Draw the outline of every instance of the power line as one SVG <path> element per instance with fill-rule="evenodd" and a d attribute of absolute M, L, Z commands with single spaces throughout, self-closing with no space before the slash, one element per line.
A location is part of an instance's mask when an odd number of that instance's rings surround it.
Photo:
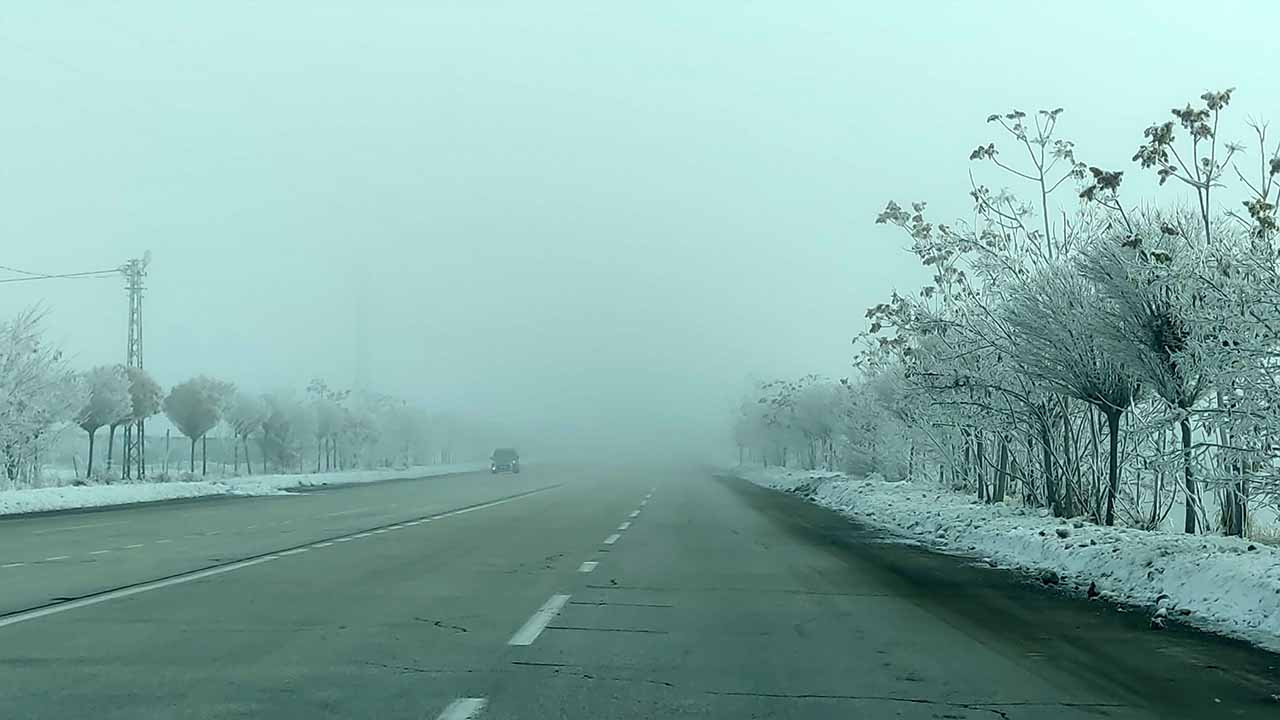
<path fill-rule="evenodd" d="M 103 278 L 118 275 L 120 270 L 116 269 L 54 274 L 45 274 L 31 273 L 7 267 L 3 269 L 26 274 L 26 277 L 0 279 L 0 283 L 8 283 L 23 282 L 52 279 L 81 278 Z"/>

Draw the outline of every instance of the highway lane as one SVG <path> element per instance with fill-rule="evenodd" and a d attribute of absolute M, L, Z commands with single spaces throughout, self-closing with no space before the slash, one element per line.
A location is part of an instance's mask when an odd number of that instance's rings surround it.
<path fill-rule="evenodd" d="M 220 498 L 0 519 L 0 615 L 66 598 L 78 597 L 135 582 L 163 577 L 315 541 L 555 484 L 533 472 L 518 474 L 471 473 L 362 485 L 323 488 L 277 496 L 249 498 Z"/>
<path fill-rule="evenodd" d="M 480 476 L 341 489 L 296 505 L 234 510 L 200 505 L 146 508 L 176 517 L 129 522 L 148 531 L 182 526 L 188 513 L 212 528 L 253 512 L 304 526 L 272 537 L 228 532 L 202 539 L 219 556 L 262 550 L 255 565 L 0 626 L 0 717 L 201 718 L 591 718 L 720 717 L 1074 718 L 1275 717 L 1276 656 L 1189 631 L 1152 633 L 1139 616 L 1052 594 L 996 571 L 893 543 L 832 513 L 783 495 L 698 471 L 532 467 L 518 478 Z M 331 514 L 391 504 L 390 515 Z M 400 524 L 379 534 L 365 533 L 370 521 Z M 114 538 L 119 526 L 102 526 L 91 539 Z M 304 552 L 288 553 L 305 536 Z M 65 527 L 70 515 L 47 526 Z"/>

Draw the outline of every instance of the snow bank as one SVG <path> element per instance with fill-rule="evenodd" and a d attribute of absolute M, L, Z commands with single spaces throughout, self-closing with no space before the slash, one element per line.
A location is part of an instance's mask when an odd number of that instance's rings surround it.
<path fill-rule="evenodd" d="M 1153 607 L 1161 594 L 1168 594 L 1171 614 L 1197 626 L 1248 640 L 1274 651 L 1280 651 L 1280 549 L 1237 538 L 1188 535 L 1099 526 L 1053 518 L 1045 511 L 1002 504 L 988 505 L 929 483 L 887 482 L 877 478 L 854 480 L 842 474 L 744 466 L 736 469 L 736 474 L 759 485 L 795 493 L 870 525 L 942 550 L 983 559 L 996 566 L 1058 573 L 1063 584 L 1084 590 L 1092 581 L 1105 599 Z"/>
<path fill-rule="evenodd" d="M 364 483 L 432 476 L 485 469 L 486 463 L 459 463 L 394 470 L 378 470 L 282 475 L 265 475 L 206 480 L 54 487 L 0 491 L 0 515 L 96 507 L 142 502 L 223 495 L 236 496 L 278 495 L 292 489 L 340 484 Z"/>

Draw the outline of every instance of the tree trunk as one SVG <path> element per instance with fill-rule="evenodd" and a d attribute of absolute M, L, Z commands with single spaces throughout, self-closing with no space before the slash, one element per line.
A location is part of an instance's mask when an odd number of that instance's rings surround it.
<path fill-rule="evenodd" d="M 987 488 L 985 480 L 985 439 L 982 431 L 975 432 L 976 444 L 975 478 L 977 485 L 977 496 L 979 500 L 987 500 L 989 496 L 987 492 Z"/>
<path fill-rule="evenodd" d="M 1069 407 L 1064 398 L 1063 405 L 1063 436 L 1064 460 L 1062 482 L 1060 489 L 1061 506 L 1062 508 L 1061 517 L 1073 517 L 1075 513 L 1072 475 L 1074 470 L 1069 462 L 1073 447 L 1071 431 L 1071 422 Z"/>
<path fill-rule="evenodd" d="M 1185 490 L 1186 497 L 1184 521 L 1184 532 L 1188 534 L 1195 534 L 1197 529 L 1198 486 L 1193 474 L 1192 459 L 1192 430 L 1189 416 L 1185 416 L 1180 420 L 1181 442 Z"/>
<path fill-rule="evenodd" d="M 197 439 L 193 437 L 190 440 L 190 449 L 189 468 L 189 472 L 193 474 L 194 472 L 194 464 L 196 445 Z"/>
<path fill-rule="evenodd" d="M 1045 502 L 1054 516 L 1061 517 L 1062 511 L 1059 501 L 1056 477 L 1054 469 L 1048 420 L 1046 416 L 1040 423 L 1040 439 L 1042 447 L 1042 459 L 1045 487 Z"/>
<path fill-rule="evenodd" d="M 85 477 L 87 479 L 92 476 L 96 428 L 92 431 L 88 431 L 88 460 Z"/>
<path fill-rule="evenodd" d="M 246 475 L 252 475 L 252 466 L 250 456 L 248 439 L 249 439 L 248 434 L 243 436 L 241 441 L 243 445 L 244 454 L 246 469 Z"/>
<path fill-rule="evenodd" d="M 322 450 L 322 440 L 317 437 L 316 458 L 315 473 L 319 474 L 321 470 Z"/>
<path fill-rule="evenodd" d="M 233 475 L 239 475 L 239 460 L 240 444 L 237 440 L 233 440 Z"/>
<path fill-rule="evenodd" d="M 1008 488 L 1009 450 L 1007 441 L 1002 435 L 999 440 L 998 461 L 998 471 L 995 480 L 995 486 L 991 498 L 991 502 L 1003 502 Z"/>
<path fill-rule="evenodd" d="M 263 434 L 262 453 L 261 460 L 262 474 L 267 474 L 267 463 L 266 436 L 266 432 L 264 429 Z"/>
<path fill-rule="evenodd" d="M 201 436 L 201 441 L 202 476 L 207 474 L 207 434 Z"/>
<path fill-rule="evenodd" d="M 1108 483 L 1104 524 L 1108 526 L 1114 525 L 1115 515 L 1115 502 L 1118 489 L 1119 474 L 1118 469 L 1118 437 L 1121 413 L 1113 409 L 1106 412 L 1106 417 L 1109 435 L 1108 452 Z"/>

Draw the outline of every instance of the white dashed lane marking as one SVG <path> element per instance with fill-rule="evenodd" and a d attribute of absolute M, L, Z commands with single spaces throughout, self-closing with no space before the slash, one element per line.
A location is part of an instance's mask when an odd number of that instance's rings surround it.
<path fill-rule="evenodd" d="M 143 547 L 143 543 L 137 543 L 124 546 L 123 549 L 134 549 L 138 548 Z"/>
<path fill-rule="evenodd" d="M 48 562 L 64 560 L 69 558 L 71 556 L 65 555 L 61 555 L 57 556 L 54 556 L 43 559 L 41 562 Z"/>
<path fill-rule="evenodd" d="M 157 544 L 163 544 L 170 543 L 173 541 L 170 539 L 159 539 L 154 542 Z"/>
<path fill-rule="evenodd" d="M 511 638 L 508 642 L 509 645 L 518 646 L 527 646 L 532 644 L 551 621 L 567 603 L 571 596 L 567 594 L 558 594 L 552 596 Z"/>
<path fill-rule="evenodd" d="M 620 531 L 625 531 L 629 529 L 631 525 L 631 521 L 626 521 L 621 523 L 617 529 Z"/>
<path fill-rule="evenodd" d="M 634 510 L 636 511 L 632 511 L 629 515 L 630 518 L 637 518 L 640 514 L 640 510 Z"/>
<path fill-rule="evenodd" d="M 577 572 L 584 573 L 589 573 L 595 570 L 599 563 L 595 561 L 586 561 L 581 564 Z"/>
<path fill-rule="evenodd" d="M 483 698 L 459 698 L 452 702 L 437 716 L 437 720 L 473 720 L 478 717 L 487 704 L 487 700 Z"/>
<path fill-rule="evenodd" d="M 323 548 L 332 546 L 334 542 L 325 542 L 314 545 L 313 547 L 319 548 Z"/>
<path fill-rule="evenodd" d="M 91 555 L 97 555 L 106 554 L 112 551 L 108 549 L 103 549 L 101 550 L 96 550 L 89 553 Z"/>
<path fill-rule="evenodd" d="M 603 542 L 603 543 L 607 545 L 611 545 L 615 543 L 619 540 L 621 536 L 616 533 L 607 537 Z"/>
<path fill-rule="evenodd" d="M 23 562 L 13 562 L 1 565 L 0 564 L 0 568 L 12 568 L 24 566 L 27 563 Z"/>

